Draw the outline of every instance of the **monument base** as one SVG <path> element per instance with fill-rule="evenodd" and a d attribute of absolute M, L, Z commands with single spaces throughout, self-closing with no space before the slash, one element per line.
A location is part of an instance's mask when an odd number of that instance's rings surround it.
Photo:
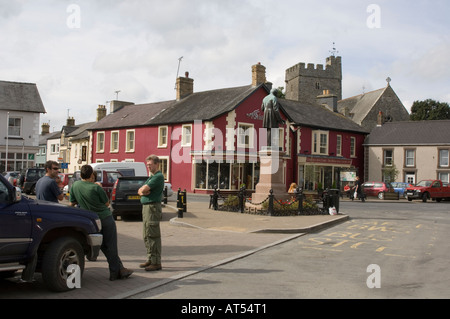
<path fill-rule="evenodd" d="M 252 204 L 259 204 L 268 198 L 271 189 L 273 190 L 273 194 L 277 200 L 285 200 L 290 197 L 287 191 L 286 186 L 283 182 L 283 173 L 284 161 L 283 157 L 286 153 L 269 148 L 264 149 L 259 152 L 260 162 L 260 175 L 259 182 L 255 188 L 255 192 L 252 196 Z"/>

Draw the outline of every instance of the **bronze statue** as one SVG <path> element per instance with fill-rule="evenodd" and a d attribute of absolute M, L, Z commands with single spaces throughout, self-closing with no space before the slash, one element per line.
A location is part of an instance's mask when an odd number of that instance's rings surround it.
<path fill-rule="evenodd" d="M 275 95 L 277 89 L 272 89 L 269 95 L 264 98 L 262 104 L 261 109 L 264 113 L 263 120 L 263 127 L 267 129 L 267 146 L 272 146 L 271 129 L 274 128 L 278 128 L 280 124 L 284 124 L 285 122 L 281 117 L 279 111 L 279 106 L 277 97 Z"/>

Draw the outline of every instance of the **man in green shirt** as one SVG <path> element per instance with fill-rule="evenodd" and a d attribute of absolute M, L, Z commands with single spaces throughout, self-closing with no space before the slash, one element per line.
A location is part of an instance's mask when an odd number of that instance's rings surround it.
<path fill-rule="evenodd" d="M 95 183 L 96 179 L 93 169 L 90 165 L 82 165 L 80 173 L 82 180 L 74 183 L 70 190 L 70 202 L 72 206 L 78 205 L 82 208 L 97 213 L 101 221 L 103 238 L 101 249 L 108 261 L 110 274 L 110 280 L 123 279 L 127 278 L 134 272 L 124 267 L 118 254 L 117 237 L 117 230 L 116 225 L 109 207 L 109 200 L 103 188 Z"/>
<path fill-rule="evenodd" d="M 146 164 L 151 174 L 151 175 L 142 187 L 138 190 L 138 194 L 141 196 L 143 225 L 143 235 L 144 241 L 147 251 L 147 261 L 139 266 L 147 271 L 162 270 L 161 261 L 161 252 L 162 246 L 161 241 L 160 222 L 162 218 L 162 210 L 161 206 L 162 194 L 164 186 L 164 177 L 159 169 L 160 159 L 155 155 L 151 155 L 146 158 Z"/>

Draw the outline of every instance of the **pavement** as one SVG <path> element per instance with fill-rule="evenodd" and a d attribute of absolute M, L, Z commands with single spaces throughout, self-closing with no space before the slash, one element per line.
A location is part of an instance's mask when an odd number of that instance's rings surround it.
<path fill-rule="evenodd" d="M 123 280 L 109 281 L 108 265 L 103 254 L 94 262 L 86 261 L 81 288 L 62 293 L 49 292 L 44 286 L 40 274 L 36 274 L 34 283 L 24 283 L 17 277 L 12 279 L 0 281 L 0 299 L 117 299 L 138 298 L 141 293 L 202 271 L 225 264 L 312 232 L 320 230 L 348 220 L 347 214 L 278 217 L 209 210 L 209 202 L 187 202 L 187 209 L 182 218 L 178 217 L 176 202 L 169 202 L 163 209 L 163 219 L 161 223 L 162 241 L 162 271 L 147 272 L 138 266 L 145 261 L 146 252 L 142 237 L 142 220 L 117 220 L 119 254 L 125 267 L 135 271 L 128 279 Z"/>

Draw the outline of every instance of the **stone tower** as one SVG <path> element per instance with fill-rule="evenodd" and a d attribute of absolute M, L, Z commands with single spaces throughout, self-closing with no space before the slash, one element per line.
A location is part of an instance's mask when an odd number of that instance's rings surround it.
<path fill-rule="evenodd" d="M 333 56 L 327 57 L 325 70 L 323 64 L 317 64 L 316 68 L 313 63 L 308 63 L 305 68 L 305 63 L 300 63 L 287 69 L 285 77 L 286 87 L 286 99 L 301 101 L 313 104 L 316 103 L 316 98 L 326 90 L 331 94 L 336 95 L 338 100 L 342 100 L 342 70 L 341 57 Z"/>

